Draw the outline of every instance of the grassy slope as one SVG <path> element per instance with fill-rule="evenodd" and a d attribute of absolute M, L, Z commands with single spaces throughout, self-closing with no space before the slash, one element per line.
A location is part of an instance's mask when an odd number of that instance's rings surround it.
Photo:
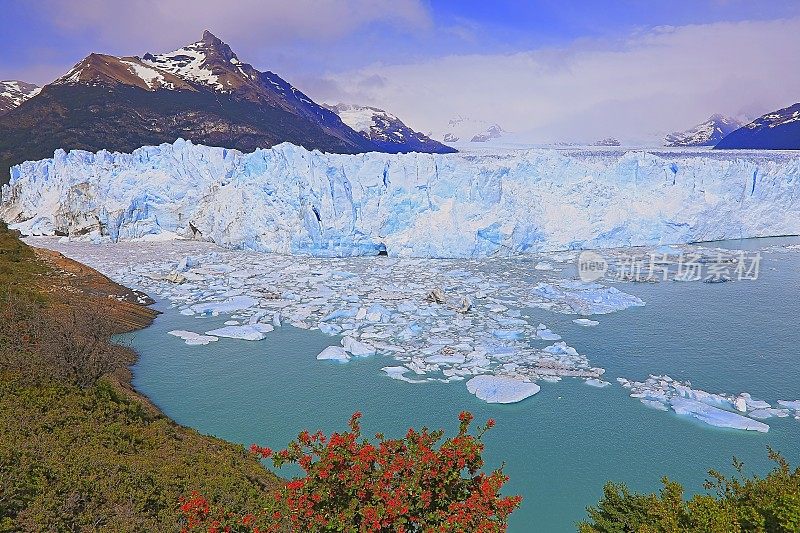
<path fill-rule="evenodd" d="M 264 490 L 275 485 L 278 479 L 242 448 L 174 424 L 113 375 L 80 387 L 70 372 L 63 371 L 64 362 L 56 356 L 60 347 L 50 347 L 53 337 L 44 330 L 58 326 L 65 310 L 78 306 L 87 309 L 104 308 L 98 298 L 73 290 L 52 290 L 53 286 L 71 281 L 39 259 L 0 223 L 0 531 L 68 531 L 105 529 L 115 531 L 166 531 L 179 529 L 177 505 L 179 497 L 195 489 L 232 509 L 257 508 L 264 497 Z M 131 360 L 131 352 L 108 345 L 106 336 L 98 353 L 109 355 L 112 370 L 126 366 Z M 93 316 L 90 321 L 102 321 L 104 317 Z"/>

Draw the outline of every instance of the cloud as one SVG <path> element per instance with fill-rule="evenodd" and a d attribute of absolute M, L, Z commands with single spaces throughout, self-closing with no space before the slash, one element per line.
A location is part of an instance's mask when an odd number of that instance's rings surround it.
<path fill-rule="evenodd" d="M 800 19 L 787 19 L 650 28 L 616 41 L 580 40 L 570 46 L 508 54 L 454 55 L 406 64 L 377 65 L 327 76 L 344 97 L 391 110 L 417 129 L 437 132 L 455 115 L 462 114 L 478 119 L 494 121 L 532 141 L 578 140 L 589 141 L 611 135 L 631 142 L 652 141 L 671 131 L 686 129 L 716 112 L 731 114 L 759 114 L 800 101 L 800 62 L 795 51 L 800 50 Z M 385 81 L 380 86 L 364 82 L 377 76 Z"/>
<path fill-rule="evenodd" d="M 299 39 L 321 43 L 333 41 L 375 22 L 408 29 L 423 29 L 431 26 L 431 17 L 427 7 L 419 0 L 240 0 L 230 1 L 208 0 L 129 0 L 122 2 L 110 2 L 106 0 L 43 0 L 34 4 L 47 19 L 59 29 L 68 33 L 84 33 L 120 50 L 135 50 L 144 45 L 153 50 L 165 50 L 198 40 L 204 29 L 210 29 L 221 38 L 235 39 L 239 45 L 267 45 Z"/>

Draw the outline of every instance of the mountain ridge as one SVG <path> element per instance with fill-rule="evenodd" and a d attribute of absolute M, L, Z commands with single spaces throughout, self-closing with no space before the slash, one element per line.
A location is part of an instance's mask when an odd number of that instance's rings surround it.
<path fill-rule="evenodd" d="M 0 184 L 8 182 L 8 168 L 23 161 L 51 157 L 56 148 L 130 152 L 141 146 L 172 142 L 181 137 L 202 144 L 232 148 L 247 152 L 285 142 L 332 153 L 359 153 L 380 150 L 379 146 L 344 124 L 335 113 L 317 104 L 302 92 L 272 72 L 259 70 L 241 61 L 227 44 L 206 30 L 202 39 L 171 52 L 160 54 L 147 53 L 142 56 L 114 56 L 97 53 L 90 53 L 64 75 L 0 116 Z"/>
<path fill-rule="evenodd" d="M 672 147 L 699 146 L 714 146 L 730 133 L 741 127 L 743 123 L 737 119 L 719 114 L 713 114 L 707 120 L 688 129 L 680 132 L 674 132 L 664 136 L 665 146 Z"/>
<path fill-rule="evenodd" d="M 322 105 L 336 113 L 342 120 L 346 124 L 380 147 L 381 151 L 391 153 L 414 152 L 441 153 L 454 153 L 458 151 L 410 128 L 400 119 L 395 115 L 377 107 L 338 103 L 334 105 Z"/>
<path fill-rule="evenodd" d="M 779 149 L 796 150 L 800 149 L 800 102 L 787 107 L 768 113 L 741 127 L 728 135 L 716 145 L 714 149 Z"/>

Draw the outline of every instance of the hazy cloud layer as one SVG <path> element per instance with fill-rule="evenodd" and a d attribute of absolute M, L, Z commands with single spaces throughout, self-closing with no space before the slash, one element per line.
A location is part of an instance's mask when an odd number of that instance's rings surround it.
<path fill-rule="evenodd" d="M 242 46 L 282 43 L 295 39 L 324 43 L 344 36 L 367 24 L 377 21 L 403 27 L 427 27 L 431 24 L 429 12 L 420 0 L 236 0 L 230 1 L 208 0 L 128 0 L 124 2 L 109 2 L 105 0 L 44 0 L 37 5 L 57 26 L 68 31 L 87 31 L 97 35 L 111 45 L 135 50 L 145 43 L 153 50 L 165 50 L 197 40 L 202 29 L 210 29 L 220 36 L 226 36 Z"/>
<path fill-rule="evenodd" d="M 495 121 L 529 140 L 545 142 L 564 140 L 590 141 L 610 135 L 632 142 L 651 141 L 672 130 L 683 130 L 716 112 L 753 116 L 800 101 L 800 19 L 659 27 L 637 33 L 622 41 L 580 41 L 567 48 L 538 50 L 507 55 L 451 56 L 405 65 L 381 65 L 330 75 L 321 80 L 305 80 L 312 96 L 325 100 L 343 100 L 385 106 L 418 129 L 437 132 L 454 115 L 463 114 L 480 119 Z"/>

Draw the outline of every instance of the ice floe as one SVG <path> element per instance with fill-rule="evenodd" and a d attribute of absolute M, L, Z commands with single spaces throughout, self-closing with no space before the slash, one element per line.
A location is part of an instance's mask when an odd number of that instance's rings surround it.
<path fill-rule="evenodd" d="M 167 333 L 180 338 L 188 345 L 206 345 L 212 342 L 218 341 L 218 337 L 215 336 L 205 335 L 194 332 L 183 330 L 174 330 Z"/>
<path fill-rule="evenodd" d="M 472 378 L 467 382 L 467 390 L 478 398 L 489 403 L 516 403 L 538 393 L 541 389 L 537 384 L 523 381 L 519 379 L 505 376 L 491 375 L 480 375 Z"/>
<path fill-rule="evenodd" d="M 350 360 L 350 356 L 343 348 L 336 346 L 329 346 L 317 355 L 317 360 L 333 360 L 341 362 L 347 362 Z"/>
<path fill-rule="evenodd" d="M 266 334 L 274 329 L 272 325 L 268 324 L 249 324 L 245 325 L 231 325 L 205 332 L 208 335 L 212 335 L 217 337 L 221 337 L 253 341 L 263 340 Z"/>
<path fill-rule="evenodd" d="M 677 414 L 690 417 L 710 425 L 719 427 L 764 432 L 769 431 L 769 425 L 759 421 L 774 417 L 784 418 L 790 415 L 788 409 L 773 408 L 767 401 L 753 399 L 749 393 L 742 393 L 738 395 L 710 393 L 700 389 L 693 389 L 688 382 L 680 382 L 666 375 L 660 376 L 652 375 L 642 382 L 636 382 L 621 378 L 616 379 L 622 386 L 631 391 L 631 397 L 638 398 L 645 406 L 666 411 L 671 408 Z"/>
<path fill-rule="evenodd" d="M 316 357 L 345 363 L 354 357 L 381 356 L 388 361 L 382 372 L 392 378 L 414 383 L 465 381 L 479 397 L 498 399 L 510 390 L 538 391 L 538 383 L 577 378 L 592 386 L 605 386 L 604 369 L 591 364 L 589 354 L 581 353 L 545 324 L 541 312 L 587 316 L 615 312 L 644 305 L 644 301 L 602 280 L 589 283 L 566 277 L 578 254 L 572 252 L 541 254 L 541 260 L 553 266 L 553 270 L 535 269 L 530 261 L 499 259 L 462 261 L 415 258 L 324 258 L 287 256 L 221 248 L 208 242 L 192 241 L 122 243 L 97 246 L 84 242 L 61 243 L 56 239 L 43 239 L 38 242 L 94 267 L 121 284 L 147 292 L 170 304 L 175 311 L 200 321 L 219 315 L 224 326 L 204 329 L 205 335 L 185 331 L 179 336 L 191 344 L 207 344 L 221 337 L 242 340 L 261 340 L 283 324 L 341 338 L 341 345 L 324 350 Z M 747 417 L 749 412 L 774 408 L 746 395 L 713 395 L 677 382 L 664 388 L 657 383 L 641 385 L 628 382 L 634 395 L 653 408 L 672 409 L 671 398 L 684 398 Z M 583 317 L 573 319 L 580 326 L 595 326 L 598 321 Z"/>

